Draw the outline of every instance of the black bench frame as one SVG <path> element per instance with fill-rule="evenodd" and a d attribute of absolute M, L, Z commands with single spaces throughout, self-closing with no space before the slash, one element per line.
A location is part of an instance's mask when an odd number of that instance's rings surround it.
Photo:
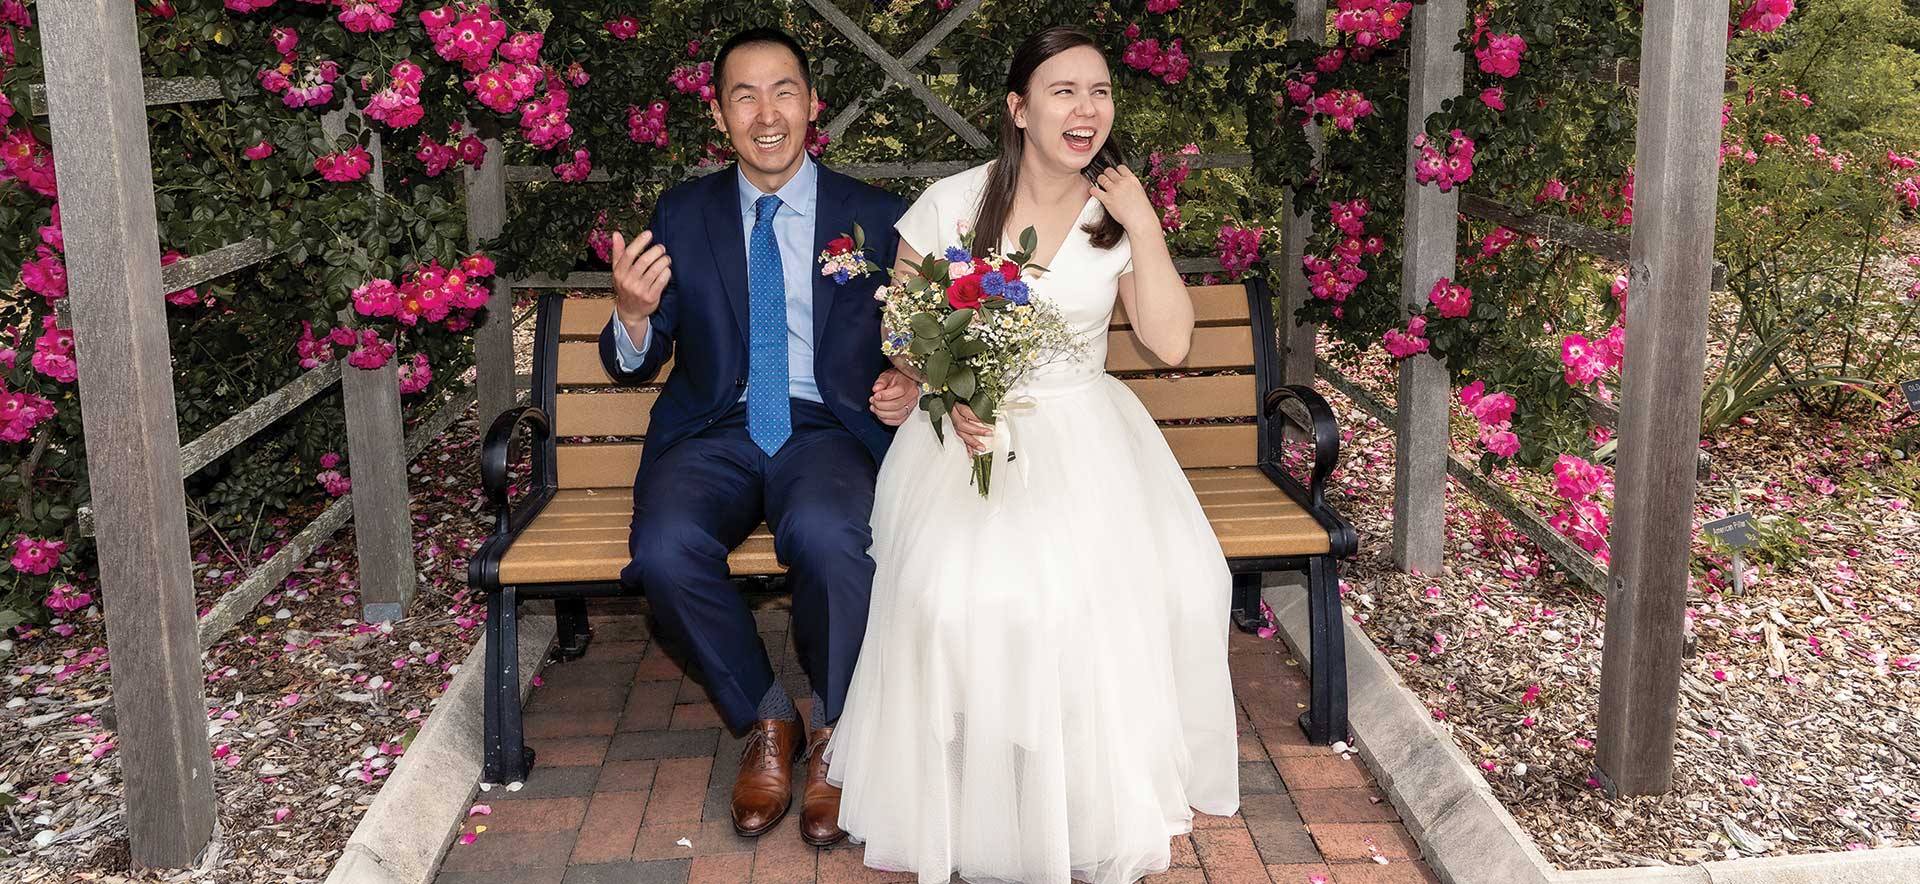
<path fill-rule="evenodd" d="M 559 321 L 566 293 L 544 292 L 537 303 L 530 405 L 513 408 L 496 417 L 483 440 L 480 455 L 483 493 L 496 514 L 495 527 L 469 562 L 469 584 L 487 595 L 483 782 L 522 781 L 534 764 L 534 751 L 525 745 L 520 699 L 518 615 L 521 601 L 555 599 L 558 659 L 574 659 L 584 654 L 592 633 L 586 615 L 587 598 L 626 594 L 616 581 L 579 581 L 503 586 L 499 566 L 518 536 L 537 518 L 558 491 L 556 445 L 551 416 L 555 411 L 560 334 Z M 1357 551 L 1355 529 L 1325 502 L 1325 484 L 1338 459 L 1339 429 L 1330 405 L 1307 385 L 1281 385 L 1270 291 L 1259 279 L 1246 280 L 1252 337 L 1259 342 L 1253 361 L 1260 406 L 1257 417 L 1258 469 L 1328 532 L 1330 551 L 1321 555 L 1229 558 L 1233 578 L 1232 621 L 1248 633 L 1268 625 L 1260 613 L 1261 573 L 1298 570 L 1306 575 L 1310 609 L 1311 702 L 1298 721 L 1312 742 L 1325 745 L 1347 737 L 1344 635 L 1338 589 L 1338 562 Z M 1313 441 L 1313 466 L 1305 486 L 1281 466 L 1286 423 Z M 510 447 L 522 426 L 531 432 L 531 471 L 518 504 L 508 501 Z M 1302 415 L 1284 408 L 1289 400 L 1299 404 Z"/>

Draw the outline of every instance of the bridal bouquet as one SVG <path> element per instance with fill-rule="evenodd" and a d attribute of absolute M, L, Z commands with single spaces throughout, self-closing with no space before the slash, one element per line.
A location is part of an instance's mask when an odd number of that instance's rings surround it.
<path fill-rule="evenodd" d="M 956 405 L 964 401 L 981 420 L 993 424 L 1008 393 L 1029 369 L 1078 354 L 1086 345 L 1075 338 L 1056 304 L 1032 294 L 1022 272 L 1029 269 L 1043 274 L 1047 269 L 1027 261 L 1037 242 L 1031 226 L 1019 235 L 1020 250 L 1006 255 L 992 251 L 976 256 L 970 252 L 972 237 L 963 233 L 958 244 L 939 254 L 925 256 L 917 268 L 875 294 L 883 304 L 883 353 L 904 358 L 924 377 L 920 408 L 928 413 L 937 437 L 944 441 L 942 422 Z M 994 453 L 973 456 L 972 479 L 981 497 L 989 492 Z"/>

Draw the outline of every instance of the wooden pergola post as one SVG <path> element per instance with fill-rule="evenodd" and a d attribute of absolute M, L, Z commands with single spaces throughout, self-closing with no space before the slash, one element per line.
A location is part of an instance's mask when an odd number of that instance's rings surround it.
<path fill-rule="evenodd" d="M 417 588 L 417 567 L 413 552 L 411 506 L 404 438 L 404 419 L 398 389 L 398 354 L 377 370 L 342 366 L 341 383 L 352 488 L 356 552 L 359 566 L 361 615 L 368 622 L 390 621 L 405 616 Z M 385 192 L 382 142 L 376 131 L 367 146 L 373 166 L 367 180 L 374 199 Z M 350 91 L 343 98 L 343 107 L 322 115 L 322 129 L 331 141 L 345 133 L 346 117 L 355 105 Z M 352 320 L 352 310 L 341 310 L 342 323 Z"/>
<path fill-rule="evenodd" d="M 1464 89 L 1464 56 L 1455 48 L 1466 19 L 1466 0 L 1431 0 L 1415 7 L 1411 20 L 1407 159 L 1404 167 L 1406 203 L 1401 297 L 1409 312 L 1420 312 L 1436 279 L 1455 276 L 1458 193 L 1419 183 L 1413 171 L 1421 150 L 1411 142 L 1425 131 L 1427 118 Z M 1450 382 L 1444 363 L 1429 354 L 1420 354 L 1400 361 L 1395 419 L 1395 463 L 1392 549 L 1396 565 L 1403 570 L 1438 574 L 1443 564 L 1448 454 L 1450 450 L 1449 417 Z"/>
<path fill-rule="evenodd" d="M 191 866 L 210 838 L 215 815 L 200 649 L 197 636 L 169 340 L 164 307 L 145 100 L 133 7 L 103 1 L 41 4 L 44 64 L 59 189 L 100 579 L 110 655 L 113 705 L 117 719 L 132 862 L 137 867 Z"/>
<path fill-rule="evenodd" d="M 1302 262 L 1307 242 L 1313 233 L 1312 215 L 1297 201 L 1295 192 L 1287 191 L 1281 230 L 1280 305 L 1277 327 L 1280 331 L 1281 383 L 1312 385 L 1315 374 L 1315 351 L 1318 329 L 1317 324 L 1300 324 L 1296 318 L 1297 310 L 1311 298 L 1308 281 Z M 1296 0 L 1289 38 L 1323 44 L 1327 38 L 1326 0 Z M 1312 150 L 1316 168 L 1324 152 L 1323 137 L 1317 123 L 1306 126 L 1306 136 Z"/>
<path fill-rule="evenodd" d="M 1622 375 L 1619 450 L 1597 744 L 1600 772 L 1621 795 L 1654 794 L 1670 790 L 1692 532 L 1707 313 L 1712 274 L 1728 10 L 1726 4 L 1651 0 L 1644 13 L 1626 352 Z"/>
<path fill-rule="evenodd" d="M 514 321 L 511 282 L 504 273 L 494 277 L 487 307 L 487 321 L 474 331 L 478 424 L 488 427 L 495 416 L 511 408 L 517 400 L 515 355 L 513 337 Z M 481 166 L 465 171 L 464 181 L 470 247 L 478 250 L 484 242 L 500 235 L 503 230 L 506 210 L 506 160 L 498 133 L 498 124 L 490 119 L 481 121 L 479 134 L 486 146 L 486 156 Z"/>

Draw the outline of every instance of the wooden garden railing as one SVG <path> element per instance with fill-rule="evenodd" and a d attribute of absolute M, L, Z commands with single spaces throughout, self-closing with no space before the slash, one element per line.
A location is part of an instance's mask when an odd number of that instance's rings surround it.
<path fill-rule="evenodd" d="M 355 521 L 364 617 L 381 621 L 403 616 L 416 588 L 406 464 L 474 401 L 472 391 L 455 392 L 409 434 L 402 423 L 395 362 L 371 371 L 333 363 L 305 372 L 184 445 L 180 445 L 163 292 L 188 288 L 273 258 L 282 251 L 254 236 L 161 268 L 146 106 L 224 99 L 219 82 L 211 78 L 142 78 L 132 7 L 107 4 L 55 4 L 41 12 L 46 84 L 29 90 L 33 112 L 50 117 L 68 265 L 69 297 L 60 302 L 56 321 L 75 333 L 92 505 L 81 513 L 81 528 L 96 537 L 100 584 L 112 660 L 113 701 L 119 725 L 132 860 L 136 866 L 186 867 L 208 841 L 215 815 L 200 652 L 240 619 L 350 517 Z M 205 617 L 196 617 L 183 489 L 183 478 L 207 466 L 338 382 L 342 391 L 354 487 L 215 602 Z M 330 138 L 344 132 L 345 110 L 322 118 Z M 374 135 L 372 189 L 381 191 L 378 135 Z"/>

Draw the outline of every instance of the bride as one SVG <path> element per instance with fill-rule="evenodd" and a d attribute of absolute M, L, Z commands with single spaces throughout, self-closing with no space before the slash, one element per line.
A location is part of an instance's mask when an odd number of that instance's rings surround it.
<path fill-rule="evenodd" d="M 955 244 L 968 228 L 984 252 L 999 234 L 1004 251 L 1030 226 L 1041 244 L 1030 260 L 1050 269 L 1029 281 L 1035 294 L 1054 300 L 1088 348 L 1084 356 L 1031 371 L 1009 398 L 1023 401 L 990 427 L 961 405 L 950 422 L 963 444 L 941 443 L 924 416 L 903 425 L 881 467 L 873 516 L 875 577 L 867 631 L 846 707 L 828 747 L 829 780 L 844 786 L 839 821 L 876 869 L 916 871 L 920 882 L 985 882 L 1125 884 L 1169 867 L 1169 838 L 1190 831 L 1194 809 L 1225 817 L 1239 807 L 1236 721 L 1228 671 L 1229 570 L 1203 511 L 1153 419 L 1126 386 L 1104 373 L 1106 333 L 1117 298 L 1143 344 L 1168 364 L 1185 359 L 1193 326 L 1192 307 L 1143 187 L 1108 141 L 1115 114 L 1108 66 L 1089 35 L 1072 28 L 1051 28 L 1027 38 L 1012 58 L 998 160 L 933 183 L 896 225 L 902 239 L 896 271 Z M 998 463 L 988 499 L 970 486 L 969 454 L 990 451 L 994 432 L 1013 432 L 1019 465 Z"/>

